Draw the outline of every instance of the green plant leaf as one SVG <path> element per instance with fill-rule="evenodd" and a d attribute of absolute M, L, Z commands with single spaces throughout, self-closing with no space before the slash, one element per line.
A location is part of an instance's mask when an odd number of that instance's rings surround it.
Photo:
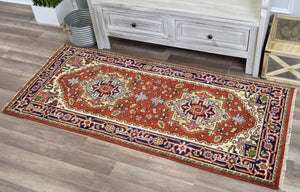
<path fill-rule="evenodd" d="M 48 7 L 52 7 L 55 8 L 58 4 L 62 2 L 64 0 L 33 0 L 33 4 L 36 6 Z"/>

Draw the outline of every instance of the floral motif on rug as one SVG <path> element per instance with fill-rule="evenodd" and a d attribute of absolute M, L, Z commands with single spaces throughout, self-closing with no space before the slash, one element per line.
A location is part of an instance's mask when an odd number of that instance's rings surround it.
<path fill-rule="evenodd" d="M 109 52 L 87 49 L 64 45 L 27 84 L 5 108 L 4 112 L 96 137 L 170 159 L 215 172 L 273 188 L 278 188 L 288 130 L 295 89 L 292 88 L 221 75 L 163 63 L 124 56 Z"/>

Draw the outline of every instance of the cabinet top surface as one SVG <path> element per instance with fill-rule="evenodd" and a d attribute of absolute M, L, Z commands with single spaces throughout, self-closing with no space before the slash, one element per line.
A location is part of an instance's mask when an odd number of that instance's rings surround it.
<path fill-rule="evenodd" d="M 171 11 L 175 11 L 187 13 L 203 15 L 236 20 L 252 22 L 259 22 L 262 3 L 262 0 L 89 0 L 93 3 L 102 3 L 121 4 L 125 5 L 142 7 L 158 9 L 166 10 Z"/>

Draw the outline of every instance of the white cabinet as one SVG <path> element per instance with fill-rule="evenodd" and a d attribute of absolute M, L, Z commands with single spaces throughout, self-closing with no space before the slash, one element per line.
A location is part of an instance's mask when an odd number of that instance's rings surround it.
<path fill-rule="evenodd" d="M 242 1 L 238 0 L 188 0 L 184 1 L 180 0 L 89 0 L 89 6 L 94 26 L 98 47 L 99 49 L 110 48 L 109 36 L 117 37 L 152 43 L 194 50 L 239 57 L 247 59 L 246 68 L 246 73 L 251 74 L 257 78 L 259 72 L 261 52 L 269 19 L 270 0 L 246 0 Z"/>

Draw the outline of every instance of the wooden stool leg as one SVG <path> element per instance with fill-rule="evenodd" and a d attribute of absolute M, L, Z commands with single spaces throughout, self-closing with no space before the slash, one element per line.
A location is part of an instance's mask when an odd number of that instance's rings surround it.
<path fill-rule="evenodd" d="M 268 67 L 269 57 L 270 53 L 266 52 L 265 52 L 264 56 L 263 65 L 261 76 L 262 78 L 266 78 L 266 75 Z"/>

